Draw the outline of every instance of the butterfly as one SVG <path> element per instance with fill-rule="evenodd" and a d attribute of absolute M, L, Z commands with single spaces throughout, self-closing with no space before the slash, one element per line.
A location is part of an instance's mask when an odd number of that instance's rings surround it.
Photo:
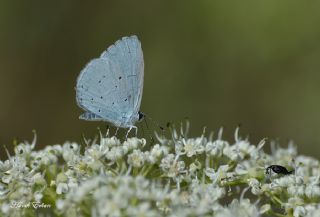
<path fill-rule="evenodd" d="M 136 122 L 143 119 L 145 115 L 139 111 L 142 97 L 144 74 L 144 65 L 143 54 L 140 41 L 135 35 L 128 37 L 124 37 L 117 41 L 101 54 L 99 58 L 92 59 L 82 70 L 77 78 L 76 91 L 76 99 L 78 106 L 86 111 L 78 118 L 89 121 L 105 121 L 110 123 L 118 128 L 129 128 L 128 134 L 133 127 L 137 131 Z"/>

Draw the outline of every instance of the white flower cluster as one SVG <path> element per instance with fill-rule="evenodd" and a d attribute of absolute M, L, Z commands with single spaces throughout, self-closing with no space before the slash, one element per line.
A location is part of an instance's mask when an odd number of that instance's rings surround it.
<path fill-rule="evenodd" d="M 281 148 L 276 143 L 271 144 L 271 154 L 264 153 L 265 138 L 257 145 L 252 144 L 246 139 L 240 138 L 236 129 L 234 144 L 222 139 L 222 128 L 219 132 L 216 139 L 203 135 L 197 138 L 188 138 L 188 124 L 186 129 L 181 128 L 179 132 L 172 128 L 170 138 L 156 134 L 159 143 L 151 144 L 144 139 L 128 138 L 122 143 L 118 138 L 100 134 L 100 140 L 86 141 L 82 144 L 67 142 L 62 145 L 48 146 L 41 150 L 35 150 L 36 136 L 32 143 L 25 142 L 17 145 L 12 156 L 7 151 L 8 159 L 0 162 L 0 216 L 45 216 L 72 216 L 76 217 L 89 216 L 215 216 L 221 217 L 245 216 L 280 216 L 285 215 L 297 217 L 302 216 L 320 216 L 320 165 L 318 160 L 310 157 L 298 155 L 297 149 L 291 142 L 287 148 Z M 36 208 L 30 204 L 37 204 Z"/>

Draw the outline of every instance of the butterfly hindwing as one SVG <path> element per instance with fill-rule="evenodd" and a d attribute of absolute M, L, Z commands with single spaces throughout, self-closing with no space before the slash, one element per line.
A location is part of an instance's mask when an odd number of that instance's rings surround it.
<path fill-rule="evenodd" d="M 115 80 L 113 74 L 114 71 L 117 71 L 117 67 L 109 61 L 101 59 L 94 59 L 83 69 L 79 76 L 76 88 L 77 90 L 77 101 L 79 106 L 85 110 L 90 112 L 108 121 L 115 123 L 119 122 L 119 118 L 118 118 L 121 114 L 117 101 L 116 93 L 119 92 L 117 85 L 114 84 Z M 86 116 L 90 118 L 92 116 Z"/>
<path fill-rule="evenodd" d="M 117 126 L 127 127 L 134 124 L 139 110 L 141 100 L 143 85 L 143 56 L 140 42 L 135 35 L 130 37 L 125 37 L 118 41 L 101 54 L 100 58 L 91 60 L 89 64 L 82 70 L 78 78 L 76 89 L 77 91 L 77 102 L 80 107 L 87 111 L 80 118 L 88 120 L 105 120 L 110 122 Z"/>

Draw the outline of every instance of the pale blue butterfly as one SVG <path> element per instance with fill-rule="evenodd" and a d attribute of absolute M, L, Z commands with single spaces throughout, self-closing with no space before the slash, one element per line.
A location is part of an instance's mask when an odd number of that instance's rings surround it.
<path fill-rule="evenodd" d="M 90 61 L 80 73 L 77 80 L 76 91 L 76 99 L 79 106 L 86 111 L 78 118 L 91 121 L 106 121 L 117 127 L 125 128 L 129 128 L 128 134 L 133 127 L 137 130 L 135 123 L 143 118 L 144 114 L 139 111 L 140 107 L 143 89 L 144 67 L 143 53 L 141 48 L 141 44 L 136 36 L 124 37 L 113 44 L 97 58 Z"/>

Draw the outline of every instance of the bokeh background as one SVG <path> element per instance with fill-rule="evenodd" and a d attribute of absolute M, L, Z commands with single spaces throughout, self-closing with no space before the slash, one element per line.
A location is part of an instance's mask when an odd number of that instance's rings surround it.
<path fill-rule="evenodd" d="M 294 140 L 301 153 L 316 157 L 320 157 L 320 5 L 319 1 L 272 0 L 268 1 L 214 1 L 206 0 L 188 1 L 156 0 L 133 1 L 0 1 L 0 143 L 10 148 L 14 139 L 32 140 L 32 129 L 37 129 L 38 147 L 70 140 L 79 142 L 83 132 L 89 137 L 94 135 L 98 126 L 103 128 L 106 124 L 99 122 L 87 122 L 77 119 L 82 111 L 76 105 L 74 88 L 77 77 L 80 71 L 91 58 L 98 57 L 103 50 L 123 36 L 137 34 L 142 43 L 145 60 L 145 73 L 144 92 L 141 110 L 164 126 L 169 121 L 178 123 L 188 117 L 191 123 L 191 136 L 201 135 L 203 126 L 207 126 L 207 131 L 217 131 L 221 125 L 225 127 L 225 138 L 233 141 L 233 133 L 237 125 L 241 124 L 240 134 L 245 136 L 249 135 L 252 142 L 256 143 L 264 137 L 277 140 L 285 146 L 290 138 Z"/>

